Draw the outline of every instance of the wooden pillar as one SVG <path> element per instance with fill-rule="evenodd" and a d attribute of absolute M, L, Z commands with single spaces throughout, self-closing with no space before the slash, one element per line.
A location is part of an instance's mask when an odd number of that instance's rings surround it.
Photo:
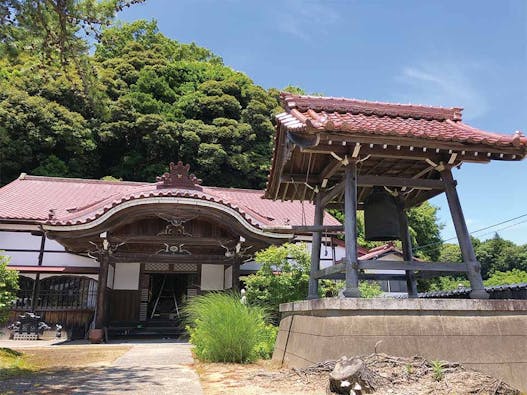
<path fill-rule="evenodd" d="M 360 297 L 358 276 L 357 233 L 357 170 L 355 162 L 350 162 L 345 168 L 345 189 L 344 194 L 345 200 L 344 204 L 345 210 L 345 222 L 344 226 L 345 236 L 345 252 L 346 256 L 345 285 L 345 289 L 343 293 L 345 297 Z"/>
<path fill-rule="evenodd" d="M 310 277 L 308 287 L 308 299 L 316 299 L 319 297 L 318 292 L 318 280 L 313 277 L 315 272 L 320 269 L 320 259 L 322 235 L 322 231 L 314 231 L 312 234 L 311 257 Z M 322 204 L 322 192 L 316 193 L 315 202 L 315 206 L 314 225 L 319 226 L 323 225 L 324 208 Z"/>
<path fill-rule="evenodd" d="M 450 168 L 447 168 L 440 173 L 445 186 L 445 192 L 459 243 L 464 262 L 467 266 L 467 276 L 470 282 L 471 288 L 470 297 L 474 299 L 488 299 L 489 295 L 484 288 L 480 270 L 480 265 L 477 261 L 473 247 L 465 220 L 456 188 L 456 183 L 453 178 Z"/>
<path fill-rule="evenodd" d="M 102 250 L 100 255 L 99 262 L 100 263 L 98 279 L 97 298 L 97 302 L 95 322 L 95 329 L 103 329 L 105 325 L 106 321 L 106 290 L 109 267 L 109 251 L 105 250 Z"/>
<path fill-rule="evenodd" d="M 33 284 L 32 294 L 31 299 L 31 310 L 34 314 L 36 308 L 39 295 L 40 287 L 40 272 L 37 272 L 35 280 Z M 42 267 L 45 246 L 46 236 L 44 232 L 43 232 L 41 237 L 41 241 L 37 265 Z"/>
<path fill-rule="evenodd" d="M 232 268 L 232 274 L 231 272 L 232 278 L 232 290 L 235 291 L 240 291 L 240 281 L 239 283 L 240 271 L 241 260 L 239 257 L 235 257 L 231 266 Z"/>
<path fill-rule="evenodd" d="M 407 215 L 404 208 L 404 202 L 401 200 L 398 201 L 399 211 L 400 235 L 402 243 L 403 255 L 403 259 L 406 261 L 413 261 L 413 254 L 411 238 L 409 230 L 408 219 Z M 411 270 L 405 270 L 406 277 L 407 289 L 409 299 L 410 298 L 417 298 L 417 285 L 414 272 Z"/>

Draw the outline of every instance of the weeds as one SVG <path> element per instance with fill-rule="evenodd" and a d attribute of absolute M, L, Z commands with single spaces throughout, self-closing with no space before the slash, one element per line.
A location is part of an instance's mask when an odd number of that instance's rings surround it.
<path fill-rule="evenodd" d="M 216 292 L 192 298 L 183 310 L 187 318 L 187 329 L 190 335 L 190 341 L 195 347 L 196 356 L 202 361 L 223 362 L 235 362 L 242 363 L 251 362 L 260 357 L 269 358 L 272 352 L 276 335 L 276 328 L 271 325 L 267 324 L 267 313 L 262 307 L 244 305 L 240 301 L 240 295 Z"/>
<path fill-rule="evenodd" d="M 443 379 L 444 375 L 443 362 L 438 360 L 433 360 L 435 361 L 431 361 L 432 373 L 433 379 L 436 381 L 440 381 Z"/>

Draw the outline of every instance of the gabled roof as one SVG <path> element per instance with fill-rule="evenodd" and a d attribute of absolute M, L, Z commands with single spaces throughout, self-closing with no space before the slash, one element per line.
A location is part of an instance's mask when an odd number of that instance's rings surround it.
<path fill-rule="evenodd" d="M 212 187 L 200 186 L 201 190 L 174 188 L 159 188 L 159 183 L 128 182 L 33 176 L 22 174 L 18 179 L 0 189 L 0 222 L 24 222 L 53 225 L 74 225 L 86 223 L 97 219 L 110 209 L 128 201 L 152 197 L 177 197 L 215 202 L 235 210 L 254 226 L 261 228 L 272 225 L 312 223 L 314 216 L 314 207 L 310 204 L 303 205 L 298 202 L 275 202 L 262 199 L 263 192 L 258 190 Z M 339 225 L 338 221 L 326 213 L 324 222 L 329 225 Z"/>
<path fill-rule="evenodd" d="M 343 180 L 345 164 L 354 161 L 358 163 L 359 197 L 358 205 L 359 209 L 372 188 L 381 177 L 393 183 L 395 179 L 419 180 L 405 183 L 413 185 L 406 189 L 404 200 L 407 207 L 415 206 L 442 192 L 443 187 L 440 181 L 440 169 L 458 167 L 465 162 L 487 163 L 492 160 L 519 161 L 527 155 L 527 137 L 518 131 L 508 135 L 489 132 L 472 127 L 462 121 L 462 107 L 447 108 L 418 105 L 386 103 L 343 98 L 307 96 L 281 93 L 281 100 L 284 112 L 276 116 L 277 123 L 272 164 L 265 192 L 265 198 L 287 200 L 313 200 L 317 190 L 328 190 Z M 328 203 L 337 207 L 343 203 L 341 194 Z M 381 184 L 390 187 L 399 186 Z"/>
<path fill-rule="evenodd" d="M 447 108 L 418 105 L 375 102 L 343 98 L 304 96 L 281 93 L 281 99 L 285 113 L 278 115 L 279 121 L 289 129 L 293 130 L 341 132 L 370 135 L 388 136 L 470 144 L 480 144 L 499 149 L 505 147 L 517 148 L 517 154 L 522 156 L 526 154 L 527 138 L 518 131 L 510 135 L 506 135 L 488 132 L 474 128 L 462 122 L 462 108 Z"/>

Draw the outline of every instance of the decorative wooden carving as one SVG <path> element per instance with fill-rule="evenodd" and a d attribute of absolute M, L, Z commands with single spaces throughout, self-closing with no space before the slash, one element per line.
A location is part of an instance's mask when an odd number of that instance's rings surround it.
<path fill-rule="evenodd" d="M 169 223 L 162 232 L 158 233 L 157 236 L 164 235 L 179 236 L 190 237 L 193 235 L 185 231 L 184 224 L 193 219 L 197 216 L 187 217 L 181 217 L 171 216 L 171 217 L 160 214 L 158 214 L 158 218 L 159 217 Z"/>
<path fill-rule="evenodd" d="M 156 178 L 158 182 L 157 189 L 173 188 L 188 189 L 198 190 L 202 190 L 202 187 L 198 184 L 201 184 L 202 180 L 197 178 L 194 174 L 189 174 L 190 164 L 184 165 L 180 160 L 176 165 L 172 161 L 169 166 L 170 169 L 169 172 L 165 173 L 161 176 Z"/>
<path fill-rule="evenodd" d="M 191 252 L 186 249 L 182 247 L 186 244 L 172 245 L 171 245 L 167 243 L 163 243 L 166 247 L 162 249 L 157 252 L 157 254 L 178 255 L 191 255 Z"/>

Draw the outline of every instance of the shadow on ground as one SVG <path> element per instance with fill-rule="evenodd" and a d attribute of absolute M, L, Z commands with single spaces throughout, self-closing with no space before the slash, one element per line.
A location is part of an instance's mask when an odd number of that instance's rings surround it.
<path fill-rule="evenodd" d="M 180 379 L 176 382 L 170 383 L 174 378 L 170 376 L 173 371 L 173 366 L 161 367 L 162 366 L 150 367 L 134 366 L 125 368 L 109 366 L 104 367 L 62 368 L 42 370 L 36 373 L 27 374 L 0 382 L 0 394 L 18 394 L 22 393 L 33 394 L 90 394 L 143 393 L 161 394 L 165 393 L 178 394 L 186 394 L 185 387 L 185 379 Z M 186 369 L 183 365 L 181 368 Z"/>

